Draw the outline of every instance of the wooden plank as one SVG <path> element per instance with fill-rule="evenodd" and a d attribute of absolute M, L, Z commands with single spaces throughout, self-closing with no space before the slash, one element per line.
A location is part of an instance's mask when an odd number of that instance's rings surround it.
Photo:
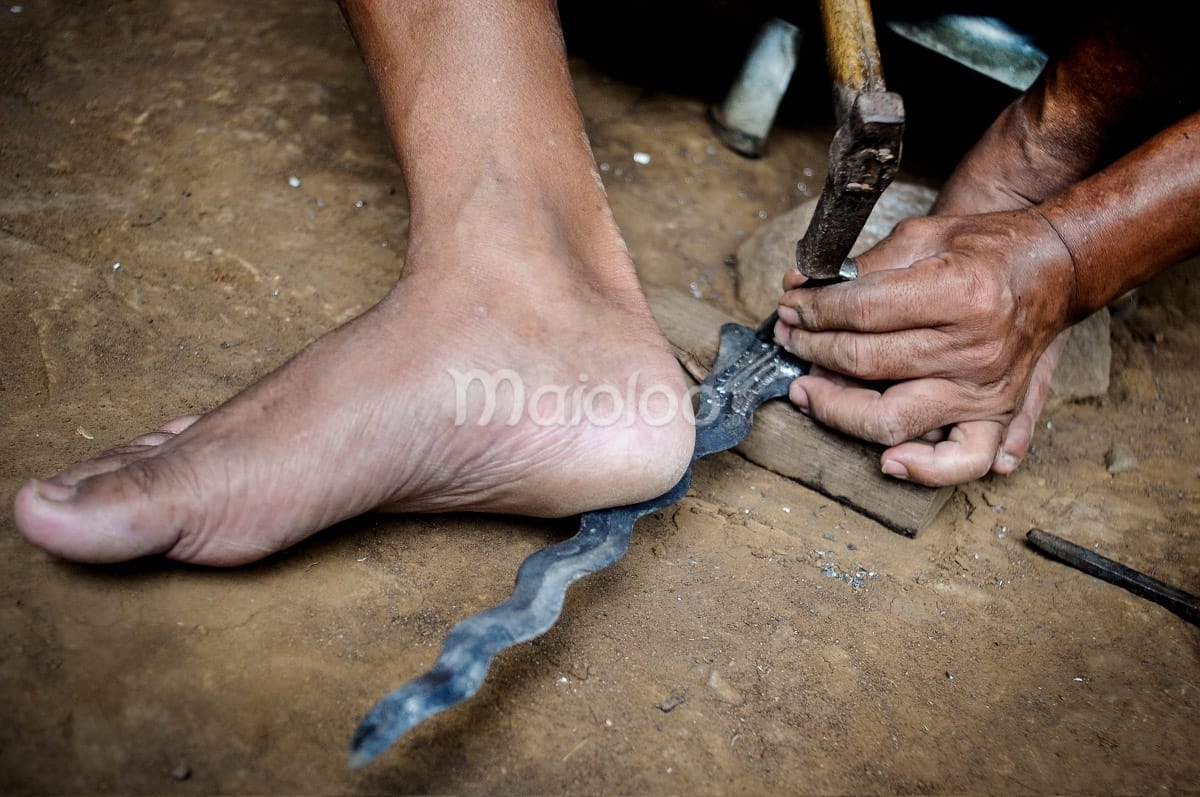
<path fill-rule="evenodd" d="M 953 487 L 931 488 L 886 477 L 879 468 L 882 447 L 854 439 L 822 426 L 793 408 L 785 399 L 765 403 L 756 412 L 750 434 L 736 450 L 752 462 L 797 481 L 848 506 L 899 533 L 913 537 L 933 519 L 953 492 Z M 720 326 L 731 321 L 756 326 L 755 322 L 731 317 L 718 309 L 678 291 L 653 290 L 648 293 L 651 309 L 685 369 L 697 382 L 702 381 L 716 357 Z"/>

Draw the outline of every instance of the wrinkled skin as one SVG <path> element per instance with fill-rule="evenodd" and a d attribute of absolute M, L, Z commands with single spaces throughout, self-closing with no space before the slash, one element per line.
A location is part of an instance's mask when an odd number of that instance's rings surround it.
<path fill-rule="evenodd" d="M 1010 473 L 1028 452 L 1053 371 L 1065 345 L 1070 326 L 1161 271 L 1200 250 L 1200 114 L 1186 114 L 1200 104 L 1175 60 L 1180 52 L 1137 19 L 1105 19 L 1048 64 L 1039 81 L 1002 113 L 947 181 L 929 217 L 907 220 L 857 261 L 860 277 L 855 282 L 808 289 L 799 271 L 786 274 L 775 335 L 780 344 L 819 367 L 793 384 L 790 397 L 801 410 L 844 432 L 888 446 L 880 459 L 884 473 L 930 485 L 959 484 L 989 473 Z"/>
<path fill-rule="evenodd" d="M 554 517 L 652 498 L 674 486 L 690 462 L 695 431 L 688 413 L 668 411 L 688 401 L 685 377 L 650 311 L 599 181 L 570 79 L 553 2 L 345 0 L 342 6 L 377 90 L 409 192 L 411 222 L 404 269 L 398 284 L 370 311 L 320 338 L 272 374 L 200 417 L 179 418 L 142 437 L 23 487 L 14 500 L 17 526 L 31 542 L 67 559 L 104 563 L 154 554 L 205 565 L 238 565 L 269 555 L 345 518 L 375 509 L 404 512 L 486 511 Z M 625 422 L 601 422 L 605 408 L 579 422 L 542 422 L 520 408 L 512 391 L 500 391 L 489 423 L 459 422 L 454 373 L 515 374 L 528 396 L 583 384 L 623 392 L 633 383 L 631 404 L 648 408 Z"/>

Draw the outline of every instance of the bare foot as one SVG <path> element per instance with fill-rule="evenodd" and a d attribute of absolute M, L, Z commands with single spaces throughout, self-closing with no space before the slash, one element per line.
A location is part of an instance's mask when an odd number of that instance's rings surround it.
<path fill-rule="evenodd" d="M 16 524 L 32 542 L 66 558 L 102 563 L 157 553 L 196 564 L 235 565 L 265 556 L 345 518 L 373 509 L 413 512 L 485 511 L 556 517 L 653 498 L 676 484 L 690 461 L 695 437 L 684 375 L 650 313 L 599 182 L 570 79 L 554 6 L 511 0 L 483 15 L 470 0 L 393 3 L 382 0 L 341 0 L 342 7 L 377 88 L 409 192 L 412 231 L 403 276 L 388 296 L 369 312 L 315 342 L 278 371 L 198 420 L 182 419 L 121 449 L 25 486 L 16 497 Z"/>
<path fill-rule="evenodd" d="M 537 197 L 506 196 L 508 211 L 491 196 L 477 196 L 454 225 L 413 240 L 403 276 L 394 290 L 370 312 L 321 338 L 270 376 L 202 417 L 178 419 L 159 431 L 20 490 L 15 505 L 18 528 L 34 543 L 65 558 L 98 563 L 154 554 L 205 565 L 233 565 L 259 559 L 334 523 L 372 509 L 417 512 L 460 510 L 559 516 L 642 500 L 665 492 L 680 478 L 690 460 L 694 440 L 684 377 L 644 301 L 628 256 L 608 215 L 601 213 L 588 234 L 564 234 L 561 220 Z M 482 381 L 468 382 L 474 376 L 511 376 L 489 396 Z"/>

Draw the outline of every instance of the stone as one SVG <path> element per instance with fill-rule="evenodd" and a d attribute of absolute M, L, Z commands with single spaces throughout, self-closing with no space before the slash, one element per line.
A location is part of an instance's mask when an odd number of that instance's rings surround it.
<path fill-rule="evenodd" d="M 1060 401 L 1077 401 L 1105 396 L 1109 387 L 1112 352 L 1111 345 L 1111 314 L 1107 307 L 1101 309 L 1074 326 L 1050 385 L 1050 396 Z"/>
<path fill-rule="evenodd" d="M 1106 469 L 1109 473 L 1114 475 L 1132 470 L 1137 466 L 1137 459 L 1131 450 L 1124 446 L 1117 444 L 1111 447 L 1105 455 L 1105 461 Z"/>

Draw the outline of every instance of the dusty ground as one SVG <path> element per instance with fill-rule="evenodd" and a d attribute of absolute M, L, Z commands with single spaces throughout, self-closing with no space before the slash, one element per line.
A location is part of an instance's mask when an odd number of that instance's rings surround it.
<path fill-rule="evenodd" d="M 1023 540 L 1031 525 L 1055 531 L 1192 592 L 1200 592 L 1198 381 L 1200 270 L 1188 265 L 1147 288 L 1134 315 L 1114 322 L 1112 386 L 1104 400 L 1051 408 L 1030 459 L 1015 475 L 965 486 L 917 539 L 903 538 L 731 453 L 702 462 L 687 500 L 641 522 L 626 558 L 572 588 L 562 620 L 546 637 L 503 654 L 477 698 L 426 723 L 365 771 L 350 773 L 344 759 L 355 723 L 376 699 L 429 666 L 454 622 L 503 598 L 522 557 L 569 532 L 571 523 L 476 516 L 362 518 L 255 566 L 222 572 L 155 562 L 108 568 L 65 565 L 25 544 L 6 513 L 0 538 L 0 791 L 16 794 L 699 793 L 1186 793 L 1200 783 L 1200 633 L 1160 607 L 1038 556 Z M 29 0 L 20 14 L 0 7 L 0 496 L 7 507 L 19 485 L 181 414 L 208 408 L 275 367 L 305 342 L 372 305 L 402 268 L 407 218 L 403 188 L 360 62 L 332 4 L 185 0 L 77 3 Z M 593 143 L 618 217 L 647 284 L 673 286 L 727 308 L 735 292 L 726 259 L 748 232 L 820 189 L 829 130 L 821 121 L 780 126 L 767 158 L 749 162 L 718 146 L 706 128 L 703 97 L 650 90 L 578 56 L 573 64 Z M 1131 450 L 1137 466 L 1112 476 L 1104 456 L 1116 444 Z M 616 48 L 637 21 L 621 15 L 607 29 Z M 823 573 L 867 570 L 861 587 Z M 826 109 L 823 87 L 800 99 Z"/>

